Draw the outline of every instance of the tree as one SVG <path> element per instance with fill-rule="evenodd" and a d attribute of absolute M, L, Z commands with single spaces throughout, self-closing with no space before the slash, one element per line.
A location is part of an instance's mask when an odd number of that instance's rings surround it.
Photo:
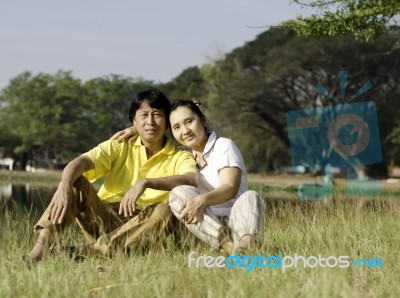
<path fill-rule="evenodd" d="M 9 133 L 11 138 L 18 141 L 18 145 L 14 148 L 13 153 L 19 155 L 22 164 L 20 168 L 24 169 L 27 162 L 27 157 L 35 157 L 52 167 L 54 161 L 63 162 L 78 148 L 82 145 L 80 141 L 88 137 L 79 129 L 84 121 L 80 112 L 84 107 L 79 104 L 82 97 L 82 92 L 80 81 L 73 78 L 69 72 L 58 71 L 54 76 L 40 73 L 34 77 L 30 72 L 25 72 L 13 79 L 10 84 L 3 91 L 0 99 L 7 112 L 5 119 L 7 124 L 5 129 Z"/>
<path fill-rule="evenodd" d="M 140 90 L 147 88 L 153 84 L 153 82 L 144 80 L 140 78 L 136 79 L 117 75 L 111 75 L 92 79 L 83 84 L 84 93 L 83 102 L 85 102 L 85 114 L 86 122 L 83 129 L 91 132 L 91 137 L 85 142 L 88 149 L 110 137 L 114 133 L 130 125 L 128 118 L 129 108 L 131 102 L 136 93 Z"/>
<path fill-rule="evenodd" d="M 60 71 L 53 75 L 41 73 L 33 75 L 29 72 L 25 72 L 14 78 L 11 82 L 2 92 L 0 98 L 0 128 L 3 132 L 0 138 L 0 154 L 11 154 L 20 161 L 20 168 L 24 169 L 30 157 L 46 163 L 48 167 L 53 167 L 57 163 L 63 164 L 72 158 L 107 139 L 115 132 L 130 125 L 128 118 L 129 107 L 132 99 L 136 92 L 152 85 L 151 81 L 121 77 L 116 75 L 93 79 L 83 84 L 79 79 L 73 78 L 70 72 Z"/>
<path fill-rule="evenodd" d="M 12 128 L 10 125 L 8 116 L 9 112 L 9 106 L 2 106 L 0 109 L 0 132 L 1 130 L 0 139 L 0 158 L 5 157 L 16 157 L 14 153 L 14 148 L 18 146 L 21 142 L 19 137 L 12 132 Z M 0 105 L 1 107 L 1 102 Z"/>
<path fill-rule="evenodd" d="M 160 86 L 160 89 L 164 91 L 167 95 L 171 102 L 175 101 L 176 99 L 189 98 L 198 98 L 205 94 L 206 90 L 205 89 L 204 80 L 201 73 L 199 68 L 197 66 L 193 66 L 186 69 L 182 71 L 179 75 L 169 82 Z"/>
<path fill-rule="evenodd" d="M 400 2 L 397 0 L 293 0 L 293 2 L 303 7 L 307 6 L 318 10 L 319 12 L 308 17 L 298 16 L 296 20 L 291 20 L 280 25 L 281 28 L 291 29 L 300 35 L 311 36 L 318 36 L 354 35 L 356 38 L 367 41 L 371 39 L 375 39 L 382 35 L 386 34 L 395 20 L 395 16 L 400 14 Z"/>
<path fill-rule="evenodd" d="M 371 80 L 375 88 L 369 93 L 357 98 L 356 101 L 364 101 L 370 98 L 376 100 L 380 117 L 380 127 L 383 147 L 387 150 L 392 145 L 387 138 L 394 124 L 394 119 L 398 118 L 398 104 L 395 97 L 399 90 L 400 80 L 397 75 L 399 64 L 399 50 L 393 47 L 398 39 L 396 35 L 387 36 L 378 43 L 356 41 L 351 37 L 343 37 L 316 39 L 312 38 L 296 37 L 291 31 L 275 29 L 271 29 L 259 35 L 257 39 L 228 54 L 224 60 L 218 61 L 212 66 L 203 68 L 205 80 L 209 86 L 208 105 L 215 121 L 218 125 L 217 130 L 237 140 L 245 155 L 256 159 L 250 160 L 255 168 L 267 168 L 272 165 L 274 156 L 282 160 L 282 156 L 288 156 L 289 143 L 286 124 L 286 113 L 293 110 L 332 105 L 343 102 L 338 75 L 339 70 L 348 70 L 349 77 L 345 94 L 355 94 L 364 83 Z M 322 84 L 338 100 L 334 101 L 315 90 L 318 84 Z M 383 151 L 386 156 L 389 151 Z"/>

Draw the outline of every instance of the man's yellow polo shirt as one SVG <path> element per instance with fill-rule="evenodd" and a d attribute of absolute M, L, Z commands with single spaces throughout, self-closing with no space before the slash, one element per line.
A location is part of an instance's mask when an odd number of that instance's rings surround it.
<path fill-rule="evenodd" d="M 191 153 L 181 150 L 169 140 L 167 142 L 163 149 L 147 160 L 146 149 L 142 144 L 139 136 L 133 145 L 129 145 L 127 141 L 121 143 L 111 140 L 107 140 L 84 154 L 92 160 L 95 166 L 95 169 L 85 172 L 85 176 L 92 182 L 103 176 L 107 176 L 97 195 L 103 200 L 109 203 L 121 202 L 126 192 L 139 180 L 145 178 L 157 178 L 174 175 L 178 175 L 190 172 L 196 173 L 196 168 L 194 159 Z M 137 209 L 142 210 L 147 206 L 156 202 L 168 202 L 169 191 L 158 190 L 147 188 L 146 190 L 138 200 L 136 204 Z"/>

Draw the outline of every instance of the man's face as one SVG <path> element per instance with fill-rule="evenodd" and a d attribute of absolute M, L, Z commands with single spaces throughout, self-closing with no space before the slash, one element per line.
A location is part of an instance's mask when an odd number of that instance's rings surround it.
<path fill-rule="evenodd" d="M 138 133 L 142 140 L 148 142 L 153 143 L 158 141 L 162 142 L 164 135 L 166 131 L 166 119 L 165 115 L 164 110 L 151 108 L 146 101 L 145 101 L 137 111 L 133 119 L 133 124 L 136 128 Z"/>

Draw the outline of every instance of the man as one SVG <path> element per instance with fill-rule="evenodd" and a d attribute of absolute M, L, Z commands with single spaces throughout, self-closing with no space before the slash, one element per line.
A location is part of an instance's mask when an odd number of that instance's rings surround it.
<path fill-rule="evenodd" d="M 95 249 L 107 255 L 111 249 L 127 249 L 132 245 L 137 245 L 141 242 L 162 240 L 171 224 L 172 214 L 167 204 L 169 190 L 179 185 L 196 185 L 196 168 L 194 160 L 190 153 L 180 150 L 164 136 L 168 126 L 170 103 L 165 94 L 154 88 L 139 92 L 131 103 L 129 117 L 140 136 L 133 145 L 123 142 L 108 140 L 73 160 L 63 170 L 61 181 L 48 207 L 34 228 L 37 239 L 35 246 L 25 258 L 36 262 L 44 257 L 49 246 L 59 242 L 62 232 L 76 219 L 85 236 Z M 103 176 L 107 176 L 97 195 L 89 180 L 93 181 Z"/>

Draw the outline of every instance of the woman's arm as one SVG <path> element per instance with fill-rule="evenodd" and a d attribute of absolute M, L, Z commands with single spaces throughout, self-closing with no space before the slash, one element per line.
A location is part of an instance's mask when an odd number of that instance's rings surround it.
<path fill-rule="evenodd" d="M 129 138 L 128 141 L 131 144 L 137 139 L 138 135 L 138 134 L 135 127 L 133 125 L 132 127 L 124 128 L 126 129 L 117 132 L 109 139 L 114 140 L 115 140 L 119 142 L 123 142 L 125 139 Z"/>
<path fill-rule="evenodd" d="M 239 189 L 241 178 L 241 169 L 236 167 L 227 167 L 220 170 L 218 174 L 220 183 L 220 186 L 213 190 L 207 193 L 198 196 L 192 199 L 187 200 L 187 202 L 181 206 L 181 220 L 185 223 L 197 223 L 204 211 L 204 208 L 207 207 L 217 205 L 225 202 L 235 197 Z"/>

